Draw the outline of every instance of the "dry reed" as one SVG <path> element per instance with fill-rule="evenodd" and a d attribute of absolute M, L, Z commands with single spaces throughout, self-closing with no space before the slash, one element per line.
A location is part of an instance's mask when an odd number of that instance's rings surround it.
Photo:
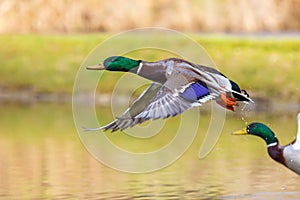
<path fill-rule="evenodd" d="M 185 31 L 243 31 L 247 32 L 264 31 L 300 31 L 300 0 L 294 0 L 230 0 L 158 0 L 154 1 L 148 0 L 80 0 L 76 1 L 68 0 L 27 0 L 23 1 L 15 0 L 0 0 L 0 33 L 41 33 L 84 32 L 107 31 L 119 31 L 133 28 L 155 26 L 170 28 Z"/>

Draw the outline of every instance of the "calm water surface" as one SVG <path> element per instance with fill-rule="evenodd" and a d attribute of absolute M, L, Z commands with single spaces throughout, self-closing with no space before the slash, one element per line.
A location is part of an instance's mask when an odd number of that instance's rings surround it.
<path fill-rule="evenodd" d="M 0 199 L 7 199 L 299 199 L 300 193 L 300 177 L 268 158 L 264 142 L 258 138 L 247 136 L 234 136 L 229 133 L 233 131 L 242 128 L 245 123 L 239 116 L 231 114 L 227 115 L 226 122 L 221 136 L 213 151 L 204 159 L 198 159 L 199 147 L 203 139 L 203 131 L 208 127 L 205 123 L 210 117 L 209 113 L 200 114 L 203 120 L 197 136 L 194 142 L 185 154 L 176 162 L 170 166 L 155 172 L 143 174 L 133 174 L 118 172 L 102 164 L 92 157 L 86 150 L 79 138 L 73 122 L 71 105 L 36 104 L 32 105 L 16 105 L 6 104 L 0 106 Z M 248 116 L 247 121 L 263 121 L 270 125 L 277 134 L 283 145 L 294 139 L 296 132 L 296 112 L 282 115 L 272 114 L 260 114 Z M 118 133 L 113 135 L 120 138 L 122 133 Z M 107 118 L 111 117 L 108 111 Z"/>

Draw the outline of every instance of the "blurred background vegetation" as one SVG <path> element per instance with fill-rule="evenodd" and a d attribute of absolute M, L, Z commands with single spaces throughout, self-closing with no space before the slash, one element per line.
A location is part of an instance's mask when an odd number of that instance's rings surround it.
<path fill-rule="evenodd" d="M 281 95 L 281 99 L 298 101 L 300 94 L 298 86 L 300 71 L 300 41 L 299 37 L 300 23 L 300 1 L 296 0 L 250 0 L 155 0 L 130 0 L 126 1 L 118 0 L 87 0 L 83 1 L 59 0 L 29 0 L 25 1 L 11 0 L 0 0 L 0 97 L 10 97 L 15 95 L 3 95 L 12 91 L 25 91 L 32 94 L 43 94 L 48 93 L 71 94 L 77 70 L 90 51 L 105 39 L 117 32 L 135 28 L 152 27 L 171 28 L 188 34 L 206 49 L 220 70 L 256 95 L 264 97 Z M 107 93 L 114 86 L 108 84 Z"/>
<path fill-rule="evenodd" d="M 207 32 L 214 31 L 230 32 L 237 31 L 244 32 L 267 31 L 295 31 L 300 29 L 300 1 L 296 0 L 287 0 L 283 1 L 277 0 L 200 0 L 145 0 L 141 1 L 137 0 L 130 0 L 126 1 L 118 0 L 87 0 L 83 1 L 61 0 L 28 0 L 24 1 L 12 0 L 1 0 L 0 7 L 0 32 L 5 33 L 50 33 L 62 33 L 110 31 L 115 32 L 139 27 L 156 26 L 174 29 L 181 31 L 203 31 Z"/>

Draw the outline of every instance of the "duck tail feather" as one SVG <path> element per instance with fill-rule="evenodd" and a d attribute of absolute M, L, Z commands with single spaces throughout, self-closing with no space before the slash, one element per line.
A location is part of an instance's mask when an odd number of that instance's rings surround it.
<path fill-rule="evenodd" d="M 241 96 L 249 101 L 249 102 L 253 103 L 255 103 L 251 98 L 246 95 L 242 93 L 237 92 L 233 90 L 229 90 L 229 92 L 234 93 Z M 248 102 L 244 102 L 247 103 L 248 103 Z"/>

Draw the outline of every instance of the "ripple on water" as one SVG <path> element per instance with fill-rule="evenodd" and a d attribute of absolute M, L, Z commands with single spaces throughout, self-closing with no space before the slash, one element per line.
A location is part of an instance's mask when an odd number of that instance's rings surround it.
<path fill-rule="evenodd" d="M 248 199 L 255 200 L 263 200 L 267 199 L 278 200 L 299 200 L 300 194 L 300 192 L 260 192 L 256 193 L 246 194 L 233 195 L 223 196 L 219 198 L 222 199 L 238 199 L 242 200 L 245 199 L 250 200 Z"/>

